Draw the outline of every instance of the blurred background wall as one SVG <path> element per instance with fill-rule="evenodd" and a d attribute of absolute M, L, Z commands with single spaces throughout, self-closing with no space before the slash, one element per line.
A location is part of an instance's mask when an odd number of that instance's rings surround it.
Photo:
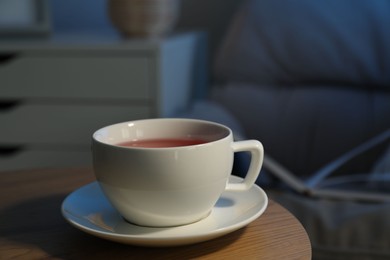
<path fill-rule="evenodd" d="M 180 15 L 176 27 L 176 31 L 203 30 L 208 33 L 211 60 L 217 48 L 226 31 L 228 25 L 237 8 L 244 1 L 240 0 L 181 0 Z M 68 32 L 81 31 L 115 33 L 114 29 L 107 14 L 107 0 L 69 0 L 65 1 L 61 0 L 50 0 L 50 8 L 52 20 L 52 27 L 54 32 Z"/>

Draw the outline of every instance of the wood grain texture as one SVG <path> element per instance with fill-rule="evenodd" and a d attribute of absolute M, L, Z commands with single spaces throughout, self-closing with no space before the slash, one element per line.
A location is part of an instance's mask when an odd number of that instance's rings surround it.
<path fill-rule="evenodd" d="M 0 172 L 0 259 L 40 259 L 44 258 L 55 259 L 199 259 L 311 259 L 311 246 L 306 232 L 298 220 L 285 209 L 271 199 L 265 213 L 246 227 L 225 236 L 213 240 L 187 246 L 160 248 L 137 247 L 115 243 L 86 234 L 68 224 L 61 214 L 60 207 L 62 202 L 70 192 L 90 182 L 95 180 L 91 168 L 79 168 L 75 169 L 53 169 L 6 172 Z"/>

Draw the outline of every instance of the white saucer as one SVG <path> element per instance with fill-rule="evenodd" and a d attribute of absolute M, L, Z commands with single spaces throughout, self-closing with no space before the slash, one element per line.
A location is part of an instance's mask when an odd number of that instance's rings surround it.
<path fill-rule="evenodd" d="M 95 236 L 114 241 L 127 244 L 147 246 L 172 246 L 190 244 L 208 240 L 221 236 L 239 229 L 245 226 L 260 216 L 266 209 L 268 202 L 268 198 L 265 192 L 255 184 L 249 191 L 239 192 L 234 192 L 228 191 L 224 192 L 213 209 L 209 216 L 202 220 L 192 224 L 182 226 L 165 228 L 158 228 L 144 227 L 131 224 L 125 221 L 106 199 L 101 190 L 97 182 L 93 182 L 76 190 L 66 197 L 62 205 L 62 213 L 66 220 L 79 229 Z M 230 181 L 239 182 L 243 179 L 232 175 Z"/>

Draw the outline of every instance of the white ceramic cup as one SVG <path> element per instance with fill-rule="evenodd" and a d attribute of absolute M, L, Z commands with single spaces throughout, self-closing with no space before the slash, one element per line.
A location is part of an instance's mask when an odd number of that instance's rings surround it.
<path fill-rule="evenodd" d="M 212 122 L 199 120 L 179 119 L 150 119 L 126 122 L 108 126 L 98 130 L 93 134 L 92 143 L 93 164 L 96 177 L 104 193 L 110 202 L 127 221 L 143 226 L 165 227 L 182 225 L 192 223 L 208 216 L 216 202 L 225 190 L 240 191 L 248 190 L 255 182 L 261 169 L 263 158 L 263 146 L 258 140 L 233 141 L 232 131 L 226 126 Z M 190 138 L 202 139 L 206 143 L 184 146 L 156 148 L 134 147 L 124 147 L 117 144 L 128 141 L 154 139 L 187 139 Z M 229 183 L 235 152 L 249 151 L 251 155 L 251 162 L 245 178 L 242 183 Z"/>

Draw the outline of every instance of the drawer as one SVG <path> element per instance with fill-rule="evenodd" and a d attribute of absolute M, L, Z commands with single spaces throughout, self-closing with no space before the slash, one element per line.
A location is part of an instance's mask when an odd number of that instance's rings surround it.
<path fill-rule="evenodd" d="M 106 105 L 64 104 L 42 104 L 26 103 L 5 110 L 0 110 L 0 145 L 35 144 L 62 144 L 67 146 L 74 145 L 89 145 L 93 132 L 99 128 L 111 124 L 131 120 L 152 117 L 151 107 L 147 104 L 143 105 L 128 105 L 124 104 L 120 105 Z"/>
<path fill-rule="evenodd" d="M 148 58 L 143 56 L 135 57 L 123 55 L 124 56 L 85 55 L 72 56 L 28 55 L 27 54 L 5 59 L 0 65 L 0 96 L 4 98 L 74 98 L 126 99 L 145 99 L 149 98 L 151 94 L 149 78 L 150 72 L 150 62 Z"/>
<path fill-rule="evenodd" d="M 0 171 L 17 170 L 23 169 L 42 168 L 65 167 L 92 166 L 92 158 L 90 150 L 87 149 L 78 151 L 76 150 L 62 150 L 60 149 L 48 150 L 24 149 L 12 154 L 8 156 L 0 156 Z"/>

